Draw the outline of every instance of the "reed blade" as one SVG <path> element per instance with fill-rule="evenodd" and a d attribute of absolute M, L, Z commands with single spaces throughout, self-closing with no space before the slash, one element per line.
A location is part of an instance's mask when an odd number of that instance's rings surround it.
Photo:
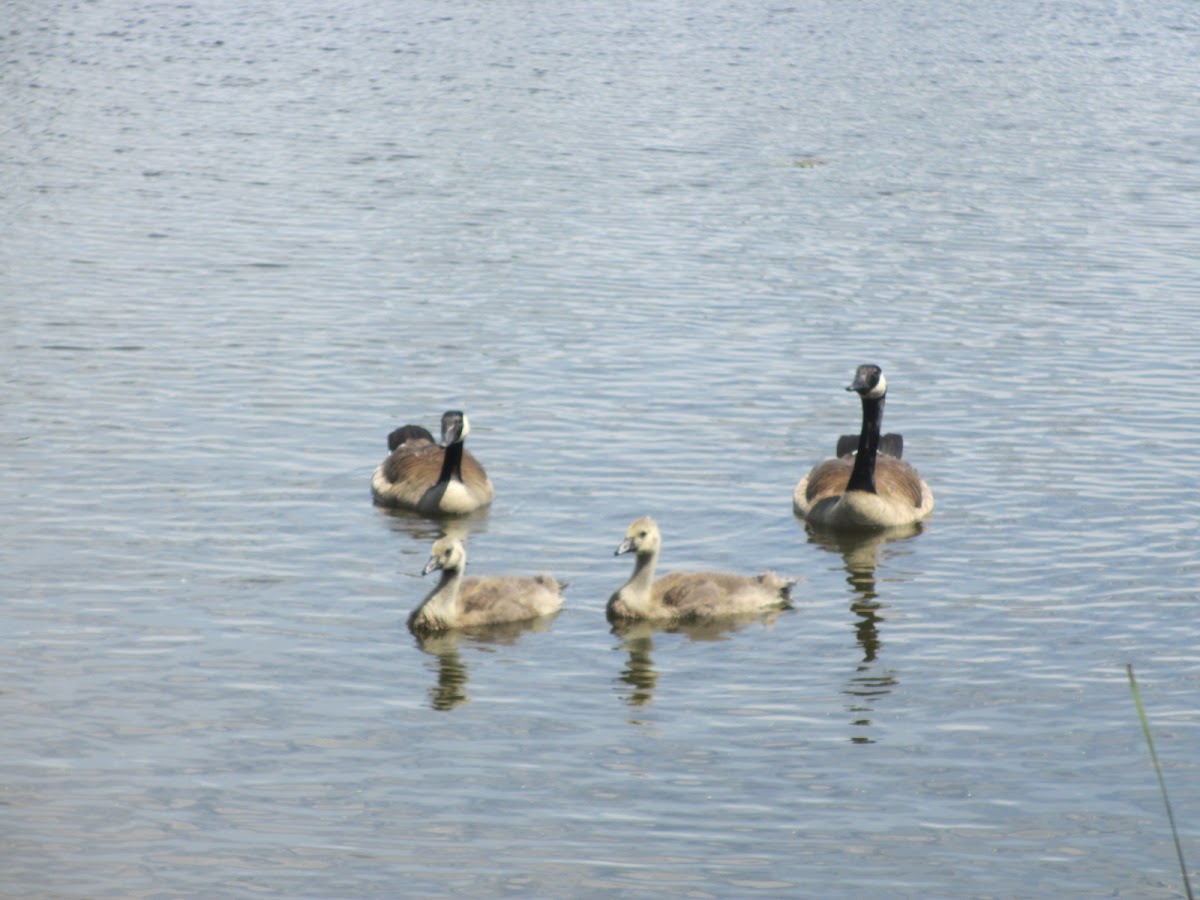
<path fill-rule="evenodd" d="M 1140 719 L 1143 732 L 1148 746 L 1151 759 L 1159 784 L 1173 837 L 1187 900 L 1195 900 L 1189 881 L 1186 864 L 1180 840 L 1161 767 L 1156 752 L 1148 720 L 1131 664 L 1127 664 L 1126 668 L 1133 697 Z"/>

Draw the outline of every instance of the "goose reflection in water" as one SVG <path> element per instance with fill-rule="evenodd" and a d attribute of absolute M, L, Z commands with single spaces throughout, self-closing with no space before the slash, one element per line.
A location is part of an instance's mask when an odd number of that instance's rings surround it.
<path fill-rule="evenodd" d="M 436 682 L 428 691 L 431 709 L 447 712 L 468 702 L 469 669 L 461 654 L 464 649 L 473 648 L 481 652 L 494 652 L 497 647 L 512 646 L 527 632 L 545 632 L 549 630 L 551 618 L 493 625 L 479 628 L 439 632 L 415 637 L 416 645 L 424 652 L 436 658 Z"/>
<path fill-rule="evenodd" d="M 485 534 L 488 530 L 489 508 L 451 519 L 439 521 L 408 509 L 376 505 L 375 509 L 392 531 L 404 534 L 423 544 L 429 544 L 442 535 L 454 535 L 465 542 L 470 534 Z"/>
<path fill-rule="evenodd" d="M 616 681 L 619 690 L 632 689 L 621 697 L 631 706 L 639 707 L 651 704 L 659 676 L 652 657 L 655 633 L 682 634 L 694 642 L 720 642 L 754 622 L 770 626 L 785 610 L 773 610 L 766 613 L 750 614 L 731 619 L 668 623 L 637 620 L 617 623 L 610 631 L 622 640 L 619 648 L 627 651 L 628 659 Z"/>
<path fill-rule="evenodd" d="M 882 644 L 878 627 L 886 620 L 880 611 L 885 607 L 879 602 L 876 573 L 880 552 L 887 544 L 908 540 L 921 532 L 922 525 L 914 524 L 873 532 L 857 533 L 834 532 L 807 526 L 809 542 L 842 556 L 851 595 L 850 608 L 857 618 L 854 624 L 856 639 L 863 655 L 844 691 L 851 699 L 848 709 L 853 716 L 852 725 L 856 728 L 869 728 L 872 723 L 870 716 L 875 710 L 875 704 L 894 689 L 898 681 L 893 670 L 877 666 L 877 660 Z M 862 734 L 852 734 L 850 740 L 855 743 L 874 743 L 873 739 Z"/>

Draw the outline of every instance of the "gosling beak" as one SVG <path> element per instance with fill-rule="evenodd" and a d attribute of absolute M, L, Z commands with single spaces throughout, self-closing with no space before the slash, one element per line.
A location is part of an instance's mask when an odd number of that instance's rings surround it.
<path fill-rule="evenodd" d="M 428 575 L 435 570 L 441 568 L 441 564 L 436 556 L 431 556 L 424 568 L 422 572 L 423 577 Z"/>
<path fill-rule="evenodd" d="M 634 548 L 632 539 L 627 538 L 622 542 L 614 552 L 614 555 L 620 555 L 631 552 Z"/>

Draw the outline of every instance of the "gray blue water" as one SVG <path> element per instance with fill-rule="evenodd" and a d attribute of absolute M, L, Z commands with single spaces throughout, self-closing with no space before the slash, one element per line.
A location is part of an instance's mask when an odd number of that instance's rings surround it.
<path fill-rule="evenodd" d="M 1136 667 L 1194 881 L 1200 853 L 1200 691 L 1196 372 L 1200 363 L 1200 12 L 1189 2 L 667 4 L 501 3 L 49 3 L 10 7 L 0 32 L 0 760 L 0 893 L 13 896 L 1031 897 L 1182 897 L 1179 864 L 1123 667 Z M 419 576 L 437 525 L 373 508 L 367 485 L 393 427 L 467 409 L 473 449 L 497 485 L 494 508 L 469 523 L 472 572 L 551 572 L 571 582 L 564 611 L 541 627 L 417 643 L 403 621 L 432 584 Z M 848 378 L 862 361 L 883 365 L 891 387 L 885 420 L 938 497 L 929 527 L 905 540 L 842 544 L 811 536 L 790 510 L 795 481 L 859 423 Z M 612 554 L 630 520 L 649 513 L 664 528 L 663 568 L 771 569 L 802 578 L 795 610 L 738 627 L 611 634 L 602 609 L 630 565 Z"/>

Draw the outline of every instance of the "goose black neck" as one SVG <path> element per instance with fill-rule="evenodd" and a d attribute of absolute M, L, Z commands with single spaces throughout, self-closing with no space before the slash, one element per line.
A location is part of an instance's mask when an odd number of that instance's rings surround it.
<path fill-rule="evenodd" d="M 464 446 L 462 441 L 457 441 L 452 443 L 445 448 L 442 468 L 439 477 L 438 483 L 448 482 L 452 479 L 462 481 L 461 469 Z"/>
<path fill-rule="evenodd" d="M 885 397 L 873 398 L 862 396 L 863 419 L 857 451 L 852 472 L 846 490 L 855 490 L 876 493 L 875 470 L 880 437 L 884 402 Z"/>

